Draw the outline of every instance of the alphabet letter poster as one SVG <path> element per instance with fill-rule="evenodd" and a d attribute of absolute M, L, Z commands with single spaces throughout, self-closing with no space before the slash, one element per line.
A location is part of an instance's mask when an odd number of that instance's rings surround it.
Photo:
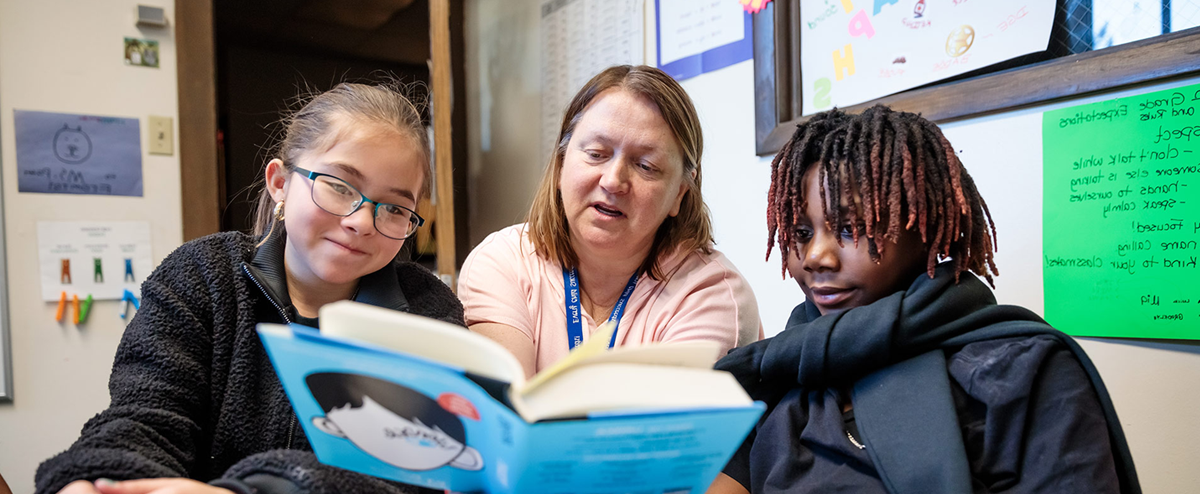
<path fill-rule="evenodd" d="M 1055 1 L 1049 0 L 802 0 L 800 11 L 800 53 L 804 115 L 835 107 L 850 106 L 963 73 L 1022 55 L 1047 49 L 1055 11 Z"/>

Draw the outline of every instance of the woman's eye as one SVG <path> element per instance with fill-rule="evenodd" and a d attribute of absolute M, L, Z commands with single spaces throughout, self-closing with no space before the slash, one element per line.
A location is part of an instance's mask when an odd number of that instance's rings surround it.
<path fill-rule="evenodd" d="M 653 172 L 657 170 L 651 165 L 647 163 L 643 162 L 639 162 L 635 165 L 640 169 L 644 171 L 651 172 Z"/>
<path fill-rule="evenodd" d="M 603 153 L 593 150 L 585 150 L 584 152 L 590 159 L 595 160 L 600 160 L 604 158 Z"/>

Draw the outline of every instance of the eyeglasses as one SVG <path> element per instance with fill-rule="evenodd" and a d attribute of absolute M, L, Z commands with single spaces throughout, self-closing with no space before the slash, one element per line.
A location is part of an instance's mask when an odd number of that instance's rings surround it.
<path fill-rule="evenodd" d="M 356 188 L 340 178 L 328 174 L 315 172 L 294 166 L 293 170 L 312 180 L 311 197 L 314 203 L 324 211 L 340 217 L 345 217 L 354 213 L 367 202 L 374 203 L 373 219 L 374 226 L 379 233 L 389 238 L 403 240 L 413 235 L 425 220 L 413 210 L 403 206 L 379 202 L 369 199 Z"/>

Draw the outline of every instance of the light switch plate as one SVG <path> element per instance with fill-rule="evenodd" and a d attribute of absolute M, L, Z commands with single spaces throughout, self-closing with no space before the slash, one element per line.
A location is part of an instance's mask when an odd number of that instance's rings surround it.
<path fill-rule="evenodd" d="M 149 153 L 157 155 L 173 155 L 173 119 L 170 117 L 155 116 L 151 115 L 148 120 L 149 140 Z"/>

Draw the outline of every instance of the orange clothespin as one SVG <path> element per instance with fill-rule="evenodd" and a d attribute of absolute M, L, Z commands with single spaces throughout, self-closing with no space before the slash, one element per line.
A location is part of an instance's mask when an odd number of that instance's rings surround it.
<path fill-rule="evenodd" d="M 66 307 L 67 300 L 67 296 L 65 291 L 63 291 L 58 304 L 56 313 L 55 317 L 57 321 L 61 322 L 63 318 Z"/>
<path fill-rule="evenodd" d="M 77 294 L 73 294 L 72 297 L 73 317 L 72 318 L 75 324 L 79 324 L 81 311 L 80 308 L 80 302 L 79 298 Z"/>

